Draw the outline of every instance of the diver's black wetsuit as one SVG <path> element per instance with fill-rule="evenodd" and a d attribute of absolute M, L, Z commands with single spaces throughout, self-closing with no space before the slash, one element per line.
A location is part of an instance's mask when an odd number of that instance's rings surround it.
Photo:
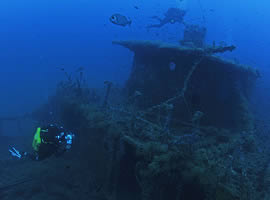
<path fill-rule="evenodd" d="M 49 157 L 54 154 L 55 155 L 59 155 L 65 152 L 66 151 L 65 144 L 66 146 L 65 139 L 66 134 L 67 136 L 67 131 L 66 131 L 61 127 L 59 127 L 52 125 L 49 126 L 40 128 L 42 131 L 40 133 L 41 142 L 39 146 L 38 150 L 33 153 L 27 153 L 26 156 L 34 160 L 42 160 Z"/>
<path fill-rule="evenodd" d="M 38 159 L 41 160 L 54 154 L 58 152 L 58 150 L 60 150 L 61 143 L 60 140 L 57 139 L 57 137 L 61 132 L 65 133 L 66 132 L 62 129 L 55 126 L 49 126 L 41 129 L 48 130 L 48 132 L 41 132 L 40 136 L 42 141 L 39 147 L 39 149 L 37 153 L 38 155 Z"/>

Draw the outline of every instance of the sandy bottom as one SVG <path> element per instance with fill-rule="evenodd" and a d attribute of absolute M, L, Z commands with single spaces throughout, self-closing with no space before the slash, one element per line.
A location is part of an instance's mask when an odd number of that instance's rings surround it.
<path fill-rule="evenodd" d="M 31 149 L 29 138 L 21 139 L 23 138 L 6 138 L 0 137 L 0 199 L 3 200 L 61 200 L 69 200 L 105 199 L 95 192 L 100 189 L 97 183 L 97 178 L 102 183 L 102 176 L 97 177 L 96 170 L 93 174 L 93 168 L 100 168 L 101 172 L 103 167 L 92 155 L 88 157 L 77 148 L 77 151 L 69 152 L 60 157 L 53 156 L 43 161 L 21 160 L 15 159 L 9 155 L 8 150 L 10 144 L 17 144 L 16 148 L 20 150 L 22 148 Z"/>

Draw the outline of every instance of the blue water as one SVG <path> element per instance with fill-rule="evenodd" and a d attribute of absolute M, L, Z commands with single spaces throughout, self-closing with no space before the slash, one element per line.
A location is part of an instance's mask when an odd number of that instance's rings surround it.
<path fill-rule="evenodd" d="M 33 134 L 39 124 L 31 119 L 15 120 L 1 120 L 1 118 L 22 116 L 35 110 L 48 101 L 48 97 L 53 94 L 59 81 L 67 79 L 62 69 L 69 73 L 75 72 L 78 68 L 82 68 L 89 87 L 102 89 L 101 103 L 103 103 L 106 87 L 103 81 L 112 81 L 114 86 L 123 86 L 128 78 L 132 67 L 133 53 L 124 47 L 111 44 L 115 40 L 157 40 L 178 45 L 183 36 L 184 24 L 167 24 L 160 28 L 146 29 L 147 26 L 159 22 L 151 16 L 162 16 L 171 7 L 187 10 L 184 20 L 187 24 L 199 25 L 207 28 L 206 44 L 211 45 L 215 42 L 217 44 L 235 45 L 237 50 L 217 55 L 241 64 L 257 68 L 262 76 L 256 83 L 254 90 L 248 99 L 251 110 L 255 118 L 255 122 L 260 121 L 257 132 L 260 137 L 257 143 L 243 131 L 231 141 L 231 135 L 227 136 L 226 129 L 216 137 L 211 133 L 209 143 L 203 141 L 201 153 L 192 155 L 199 161 L 193 163 L 191 158 L 179 171 L 183 169 L 183 184 L 179 182 L 176 167 L 181 166 L 186 154 L 179 154 L 182 161 L 176 159 L 172 172 L 167 174 L 169 178 L 163 177 L 157 180 L 165 181 L 157 195 L 162 193 L 171 195 L 158 199 L 168 199 L 178 192 L 186 200 L 185 196 L 200 196 L 200 190 L 196 186 L 204 182 L 208 184 L 213 180 L 221 184 L 218 193 L 230 194 L 229 187 L 221 187 L 231 174 L 233 183 L 235 174 L 241 174 L 243 179 L 235 179 L 236 191 L 251 189 L 259 194 L 268 191 L 269 185 L 269 155 L 260 153 L 267 152 L 270 128 L 270 0 L 264 0 L 0 0 L 0 199 L 30 199 L 34 200 L 47 199 L 92 199 L 92 194 L 99 193 L 101 197 L 114 193 L 121 197 L 116 200 L 126 199 L 130 196 L 139 199 L 141 186 L 140 175 L 148 182 L 147 170 L 138 171 L 140 167 L 151 168 L 153 172 L 167 166 L 166 160 L 173 160 L 174 148 L 170 149 L 169 143 L 156 149 L 149 145 L 145 150 L 153 151 L 139 162 L 128 149 L 125 153 L 122 141 L 135 143 L 138 138 L 139 144 L 158 137 L 152 134 L 158 131 L 136 122 L 137 118 L 134 109 L 137 100 L 131 101 L 132 96 L 124 100 L 128 101 L 127 111 L 117 104 L 116 111 L 119 115 L 115 115 L 112 107 L 110 112 L 104 107 L 97 111 L 89 105 L 82 105 L 87 112 L 87 120 L 91 121 L 88 128 L 75 114 L 70 103 L 62 117 L 72 124 L 84 124 L 79 133 L 75 132 L 74 144 L 71 151 L 59 156 L 51 157 L 44 161 L 36 162 L 27 159 L 17 160 L 10 156 L 8 149 L 14 146 L 21 152 L 26 151 L 33 152 L 32 148 Z M 186 134 L 186 128 L 179 124 L 179 138 L 177 128 L 168 130 L 172 116 L 171 109 L 166 107 L 166 119 L 164 129 L 169 138 L 177 131 L 176 143 L 184 138 L 198 140 L 200 126 L 194 123 L 190 134 Z M 223 181 L 223 174 L 216 178 L 212 176 L 206 177 L 203 167 L 207 166 L 217 162 L 216 169 L 226 169 L 229 175 Z M 111 23 L 109 17 L 117 12 L 133 20 L 130 26 L 122 27 Z M 26 177 L 33 181 L 6 191 L 11 185 Z M 204 160 L 197 156 L 213 149 L 217 151 Z M 203 175 L 201 179 L 194 178 L 195 186 L 189 183 L 191 173 Z M 242 147 L 249 147 L 249 142 L 256 145 L 256 151 L 246 152 Z M 161 156 L 165 152 L 167 148 L 171 151 L 167 158 Z M 220 98 L 229 97 L 229 92 L 223 92 Z M 121 119 L 121 114 L 132 113 L 129 117 Z M 206 172 L 210 169 L 214 176 L 220 173 L 208 167 Z M 224 163 L 219 157 L 215 160 L 215 155 L 224 155 Z M 218 146 L 217 140 L 223 140 L 224 146 Z M 190 147 L 192 142 L 188 142 L 187 152 L 192 151 Z M 74 119 L 65 113 L 74 114 Z M 203 162 L 202 170 L 198 165 Z M 172 62 L 172 73 L 175 67 Z M 194 102 L 198 95 L 194 94 Z M 154 181 L 146 184 L 156 183 L 155 177 Z M 242 185 L 238 188 L 237 181 Z M 159 161 L 162 165 L 157 168 Z M 255 182 L 246 182 L 250 179 Z M 169 188 L 175 184 L 174 188 Z"/>
<path fill-rule="evenodd" d="M 0 115 L 6 115 L 19 114 L 33 109 L 41 103 L 46 101 L 47 97 L 53 90 L 57 82 L 63 79 L 64 75 L 59 68 L 63 67 L 68 71 L 73 71 L 80 67 L 84 67 L 89 85 L 93 87 L 103 87 L 104 80 L 111 80 L 122 85 L 128 76 L 132 60 L 132 53 L 120 47 L 111 45 L 111 40 L 132 39 L 142 39 L 159 40 L 172 43 L 178 43 L 183 33 L 183 24 L 170 24 L 158 29 L 146 30 L 146 26 L 155 22 L 150 16 L 157 15 L 162 16 L 169 7 L 179 7 L 187 10 L 185 21 L 192 24 L 200 24 L 207 28 L 207 35 L 206 42 L 210 44 L 214 41 L 218 43 L 222 41 L 237 46 L 237 51 L 222 55 L 227 58 L 236 59 L 241 63 L 250 65 L 261 70 L 263 75 L 263 79 L 259 89 L 263 106 L 269 108 L 269 102 L 263 99 L 269 99 L 269 86 L 270 62 L 268 57 L 270 42 L 269 34 L 270 20 L 270 1 L 232 0 L 223 1 L 209 0 L 175 0 L 161 1 L 123 0 L 116 1 L 64 0 L 41 0 L 37 1 L 31 0 L 0 0 L 0 85 L 1 97 L 0 102 L 1 108 Z M 113 13 L 120 13 L 130 18 L 133 22 L 130 27 L 121 27 L 110 23 L 109 18 Z M 140 8 L 135 10 L 134 6 Z"/>

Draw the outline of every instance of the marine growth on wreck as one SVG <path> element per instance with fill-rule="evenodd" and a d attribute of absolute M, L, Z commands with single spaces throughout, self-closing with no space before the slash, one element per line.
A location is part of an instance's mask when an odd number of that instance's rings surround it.
<path fill-rule="evenodd" d="M 134 52 L 134 57 L 131 73 L 124 88 L 118 88 L 108 81 L 105 82 L 105 93 L 89 88 L 70 79 L 61 83 L 55 95 L 50 98 L 49 102 L 31 115 L 40 120 L 49 120 L 43 112 L 51 105 L 58 108 L 54 118 L 66 126 L 75 127 L 85 138 L 81 141 L 79 149 L 91 147 L 91 152 L 83 153 L 91 160 L 96 160 L 102 168 L 92 168 L 95 177 L 94 181 L 98 188 L 94 192 L 96 197 L 106 199 L 140 199 L 144 200 L 155 199 L 207 199 L 211 200 L 236 199 L 255 199 L 266 198 L 270 191 L 262 186 L 269 181 L 270 170 L 266 167 L 269 160 L 269 153 L 261 154 L 258 145 L 259 141 L 256 137 L 253 117 L 248 102 L 258 75 L 258 71 L 252 68 L 219 58 L 214 53 L 235 49 L 231 47 L 187 48 L 154 41 L 114 41 L 113 43 L 127 48 Z"/>
<path fill-rule="evenodd" d="M 55 25 L 53 31 L 36 34 L 45 37 L 51 36 L 51 32 L 60 34 L 53 43 L 63 47 L 58 49 L 54 46 L 48 51 L 54 53 L 50 61 L 35 49 L 34 55 L 45 67 L 49 63 L 60 68 L 55 89 L 48 98 L 39 91 L 33 95 L 47 98 L 32 111 L 16 116 L 0 116 L 0 200 L 26 199 L 33 200 L 61 199 L 70 200 L 247 200 L 270 200 L 270 172 L 269 123 L 258 120 L 252 99 L 261 75 L 255 63 L 251 66 L 242 64 L 236 60 L 225 59 L 224 55 L 229 55 L 240 47 L 236 45 L 217 44 L 214 40 L 209 46 L 208 24 L 213 22 L 205 20 L 216 10 L 204 7 L 200 0 L 196 1 L 196 8 L 191 11 L 186 8 L 187 0 L 179 0 L 177 6 L 164 8 L 157 2 L 161 9 L 142 17 L 146 7 L 139 2 L 131 6 L 135 12 L 124 12 L 122 6 L 116 8 L 107 14 L 106 23 L 98 19 L 109 6 L 102 1 L 102 12 L 98 12 L 98 16 L 88 16 L 90 11 L 83 7 L 81 17 L 75 20 L 76 7 L 70 7 L 64 17 L 65 21 L 58 24 L 59 30 Z M 37 150 L 42 142 L 54 147 L 63 142 L 67 145 L 60 151 L 55 151 L 43 160 L 36 159 L 28 160 L 22 157 L 33 149 L 33 143 Z M 4 132 L 11 127 L 21 134 L 28 123 L 37 130 L 34 134 L 7 137 Z M 60 127 L 60 134 L 50 138 L 56 143 L 46 141 L 39 135 L 49 133 L 49 128 L 41 129 L 44 125 L 48 127 Z M 123 67 L 131 69 L 122 85 L 111 77 L 117 76 Z M 126 32 L 137 38 L 149 38 L 152 40 L 124 40 Z M 79 67 L 71 72 L 64 65 L 71 67 L 76 63 L 85 63 L 87 67 Z M 192 12 L 200 13 L 201 23 L 193 23 Z M 90 85 L 97 79 L 102 79 L 101 86 Z M 226 20 L 222 21 L 215 22 L 214 30 L 220 23 L 226 27 Z M 124 58 L 124 52 L 130 53 L 132 61 Z M 47 78 L 46 71 L 42 67 L 36 71 L 44 70 L 44 76 L 35 79 Z M 1 152 L 12 153 L 6 159 Z M 20 57 L 29 56 L 20 50 Z M 26 95 L 24 88 L 22 95 L 18 98 L 21 106 L 21 96 Z M 96 22 L 90 27 L 87 23 L 92 20 Z M 110 69 L 118 64 L 116 72 Z M 83 51 L 76 51 L 81 44 Z M 265 108 L 264 116 L 270 115 Z M 72 10 L 72 18 L 65 19 L 70 14 Z M 44 81 L 49 89 L 51 83 Z M 86 23 L 79 26 L 78 20 Z M 9 46 L 4 51 L 14 50 Z M 44 47 L 52 45 L 46 41 Z M 20 62 L 12 57 L 16 65 Z M 63 17 L 56 10 L 55 15 Z M 226 38 L 233 44 L 233 38 Z M 26 12 L 30 17 L 31 27 L 33 18 Z M 31 47 L 26 39 L 27 48 Z M 70 39 L 64 38 L 70 33 Z M 49 13 L 46 5 L 46 15 Z M 154 40 L 159 37 L 162 41 Z M 16 151 L 15 146 L 21 151 Z M 69 134 L 65 135 L 67 129 Z"/>

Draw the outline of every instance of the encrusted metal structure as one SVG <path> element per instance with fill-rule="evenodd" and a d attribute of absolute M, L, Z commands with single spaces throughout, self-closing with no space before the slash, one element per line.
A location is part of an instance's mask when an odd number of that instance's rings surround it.
<path fill-rule="evenodd" d="M 187 122 L 192 120 L 192 116 L 198 111 L 202 112 L 204 116 L 201 121 L 203 125 L 232 129 L 241 129 L 252 128 L 251 115 L 248 108 L 248 99 L 255 81 L 258 77 L 258 71 L 250 67 L 236 64 L 233 62 L 222 59 L 214 55 L 214 53 L 221 53 L 227 50 L 231 51 L 236 47 L 215 47 L 206 49 L 196 48 L 184 48 L 180 46 L 151 41 L 114 41 L 113 43 L 123 46 L 134 52 L 134 59 L 131 74 L 126 84 L 126 88 L 130 97 L 137 92 L 143 95 L 137 101 L 138 106 L 143 109 L 150 109 L 166 103 L 174 105 L 173 114 L 173 119 L 178 120 L 182 120 Z"/>

